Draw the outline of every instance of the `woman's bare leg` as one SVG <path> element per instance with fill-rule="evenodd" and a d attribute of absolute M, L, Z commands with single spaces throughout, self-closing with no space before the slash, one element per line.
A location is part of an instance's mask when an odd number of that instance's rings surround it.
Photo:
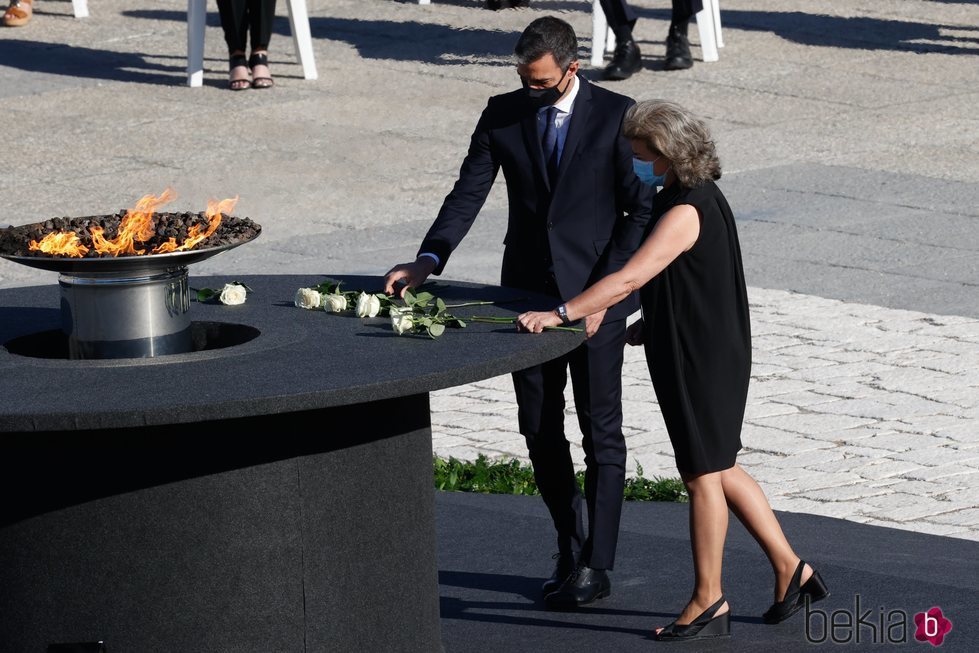
<path fill-rule="evenodd" d="M 690 600 L 675 622 L 680 625 L 688 625 L 722 596 L 721 580 L 723 549 L 728 523 L 728 507 L 725 497 L 720 472 L 700 475 L 683 477 L 690 499 L 689 519 L 695 577 L 695 587 Z M 722 614 L 730 610 L 726 602 L 716 613 Z"/>
<path fill-rule="evenodd" d="M 771 563 L 776 578 L 774 598 L 776 602 L 783 599 L 792 576 L 800 560 L 786 538 L 774 513 L 764 493 L 758 484 L 742 467 L 736 465 L 719 473 L 724 495 L 730 508 L 760 545 Z M 813 571 L 807 564 L 800 579 L 803 584 L 812 575 Z"/>

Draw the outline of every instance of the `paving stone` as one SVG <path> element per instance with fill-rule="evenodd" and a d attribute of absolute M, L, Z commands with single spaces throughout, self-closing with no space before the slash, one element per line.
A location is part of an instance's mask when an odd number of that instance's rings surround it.
<path fill-rule="evenodd" d="M 770 400 L 773 402 L 789 404 L 800 408 L 809 407 L 841 400 L 838 397 L 830 396 L 807 390 L 803 391 L 771 396 Z"/>
<path fill-rule="evenodd" d="M 963 453 L 949 446 L 927 447 L 924 445 L 910 450 L 890 454 L 892 458 L 914 462 L 934 468 L 954 462 L 957 466 L 966 466 L 970 469 L 979 469 L 979 453 Z M 920 436 L 926 438 L 930 436 Z"/>
<path fill-rule="evenodd" d="M 976 466 L 969 466 L 957 463 L 947 463 L 947 464 L 930 467 L 924 467 L 902 474 L 908 478 L 922 480 L 935 480 L 950 477 L 962 477 L 956 479 L 956 483 L 962 482 L 962 478 L 968 479 L 968 482 L 975 483 L 979 483 L 979 471 L 977 471 Z"/>
<path fill-rule="evenodd" d="M 919 461 L 925 464 L 939 464 L 940 460 L 935 460 L 934 456 L 942 456 L 941 451 L 930 451 L 955 442 L 944 438 L 936 438 L 932 436 L 909 433 L 892 432 L 890 433 L 883 433 L 860 439 L 857 443 L 863 447 L 883 449 L 893 453 L 908 452 L 920 453 L 932 457 L 928 459 L 923 458 Z"/>
<path fill-rule="evenodd" d="M 798 486 L 796 492 L 800 493 L 818 490 L 844 487 L 853 485 L 861 480 L 861 477 L 853 471 L 845 472 L 819 472 L 802 475 L 793 482 Z"/>
<path fill-rule="evenodd" d="M 862 471 L 865 467 L 873 464 L 874 459 L 862 456 L 847 456 L 842 459 L 806 465 L 805 469 L 807 473 L 822 472 L 834 472 L 847 473 L 854 472 L 863 476 Z"/>
<path fill-rule="evenodd" d="M 915 522 L 896 522 L 882 519 L 868 518 L 863 523 L 876 526 L 882 526 L 888 528 L 901 528 L 907 530 L 934 535 L 954 537 L 963 537 L 967 539 L 975 539 L 972 535 L 972 530 L 967 527 L 953 525 L 937 524 L 923 519 Z"/>
<path fill-rule="evenodd" d="M 866 466 L 862 466 L 856 471 L 860 476 L 867 479 L 877 480 L 881 480 L 885 479 L 889 481 L 904 474 L 915 471 L 921 468 L 922 464 L 909 461 L 896 460 L 891 458 L 887 458 Z"/>
<path fill-rule="evenodd" d="M 783 403 L 771 402 L 760 402 L 758 403 L 750 403 L 746 406 L 745 415 L 745 420 L 753 420 L 757 418 L 798 413 L 798 408 Z"/>
<path fill-rule="evenodd" d="M 805 491 L 804 497 L 812 500 L 821 501 L 849 501 L 888 494 L 892 492 L 885 488 L 873 487 L 867 484 L 856 483 L 857 484 L 820 489 L 811 489 Z"/>
<path fill-rule="evenodd" d="M 803 391 L 807 391 L 812 389 L 812 384 L 802 381 L 794 380 L 776 379 L 774 380 L 752 380 L 749 384 L 749 389 L 748 394 L 749 400 L 771 397 Z"/>
<path fill-rule="evenodd" d="M 929 522 L 959 526 L 960 527 L 979 527 L 979 507 L 972 507 L 954 511 L 947 512 L 927 518 Z"/>
<path fill-rule="evenodd" d="M 827 448 L 816 450 L 795 452 L 791 454 L 780 456 L 771 456 L 769 460 L 772 465 L 780 467 L 794 467 L 800 469 L 806 469 L 809 465 L 832 461 L 841 460 L 845 457 L 844 450 L 840 447 L 827 447 Z"/>
<path fill-rule="evenodd" d="M 826 413 L 876 419 L 895 419 L 907 415 L 907 411 L 903 406 L 866 399 L 852 399 L 850 400 L 840 400 L 832 403 L 820 404 L 817 410 L 822 413 Z"/>
<path fill-rule="evenodd" d="M 797 370 L 785 377 L 821 383 L 825 384 L 836 378 L 851 378 L 860 380 L 873 378 L 882 372 L 892 370 L 892 366 L 872 361 L 860 361 L 848 363 L 839 363 L 835 365 L 803 370 Z"/>
<path fill-rule="evenodd" d="M 880 508 L 872 513 L 875 518 L 900 522 L 907 522 L 924 518 L 928 518 L 934 520 L 943 513 L 949 512 L 950 508 L 947 504 L 930 498 L 901 493 L 894 493 L 875 496 L 870 496 L 863 499 L 864 503 L 874 505 Z"/>
<path fill-rule="evenodd" d="M 843 415 L 822 414 L 814 413 L 798 413 L 800 414 L 774 416 L 755 419 L 752 423 L 760 426 L 785 430 L 806 435 L 821 435 L 829 433 L 840 436 L 848 429 L 875 423 L 873 419 Z"/>

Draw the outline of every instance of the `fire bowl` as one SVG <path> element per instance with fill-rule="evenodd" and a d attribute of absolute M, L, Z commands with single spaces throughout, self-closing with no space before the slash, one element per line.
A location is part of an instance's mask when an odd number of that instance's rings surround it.
<path fill-rule="evenodd" d="M 76 218 L 59 218 L 0 230 L 0 257 L 28 266 L 60 273 L 62 331 L 67 337 L 69 357 L 74 359 L 137 358 L 191 352 L 195 347 L 190 315 L 190 291 L 188 283 L 188 266 L 250 241 L 260 235 L 261 227 L 246 217 L 223 216 L 220 226 L 192 249 L 164 253 L 122 256 L 100 256 L 91 249 L 82 257 L 55 255 L 29 250 L 28 244 L 52 232 L 75 232 L 84 243 L 91 244 L 92 231 L 97 227 L 109 235 L 115 235 L 125 214 Z M 154 216 L 153 235 L 136 245 L 148 253 L 171 240 L 183 244 L 191 229 L 204 227 L 209 220 L 204 213 L 159 213 Z"/>

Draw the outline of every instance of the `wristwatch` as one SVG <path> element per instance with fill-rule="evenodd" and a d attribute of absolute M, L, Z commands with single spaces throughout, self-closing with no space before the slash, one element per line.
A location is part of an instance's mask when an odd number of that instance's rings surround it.
<path fill-rule="evenodd" d="M 561 304 L 555 309 L 563 324 L 567 326 L 572 322 L 569 320 L 565 304 Z"/>

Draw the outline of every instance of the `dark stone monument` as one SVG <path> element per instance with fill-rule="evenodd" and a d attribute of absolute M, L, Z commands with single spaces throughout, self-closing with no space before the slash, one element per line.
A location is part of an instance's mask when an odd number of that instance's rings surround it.
<path fill-rule="evenodd" d="M 582 334 L 554 333 L 534 337 L 516 333 L 511 326 L 474 323 L 433 340 L 422 336 L 397 336 L 383 318 L 365 319 L 294 308 L 295 290 L 324 280 L 313 276 L 250 276 L 239 279 L 254 289 L 243 306 L 192 305 L 194 351 L 161 357 L 69 360 L 55 286 L 0 290 L 0 492 L 0 640 L 5 651 L 44 651 L 50 643 L 103 641 L 110 653 L 267 651 L 441 650 L 434 519 L 429 392 L 528 367 L 567 352 L 583 340 Z M 552 300 L 491 286 L 440 282 L 431 291 L 451 303 L 478 300 L 519 300 L 502 305 L 459 309 L 458 315 L 509 315 L 554 304 Z M 380 290 L 378 277 L 336 277 L 349 289 Z M 193 287 L 219 286 L 230 279 L 191 279 Z"/>

